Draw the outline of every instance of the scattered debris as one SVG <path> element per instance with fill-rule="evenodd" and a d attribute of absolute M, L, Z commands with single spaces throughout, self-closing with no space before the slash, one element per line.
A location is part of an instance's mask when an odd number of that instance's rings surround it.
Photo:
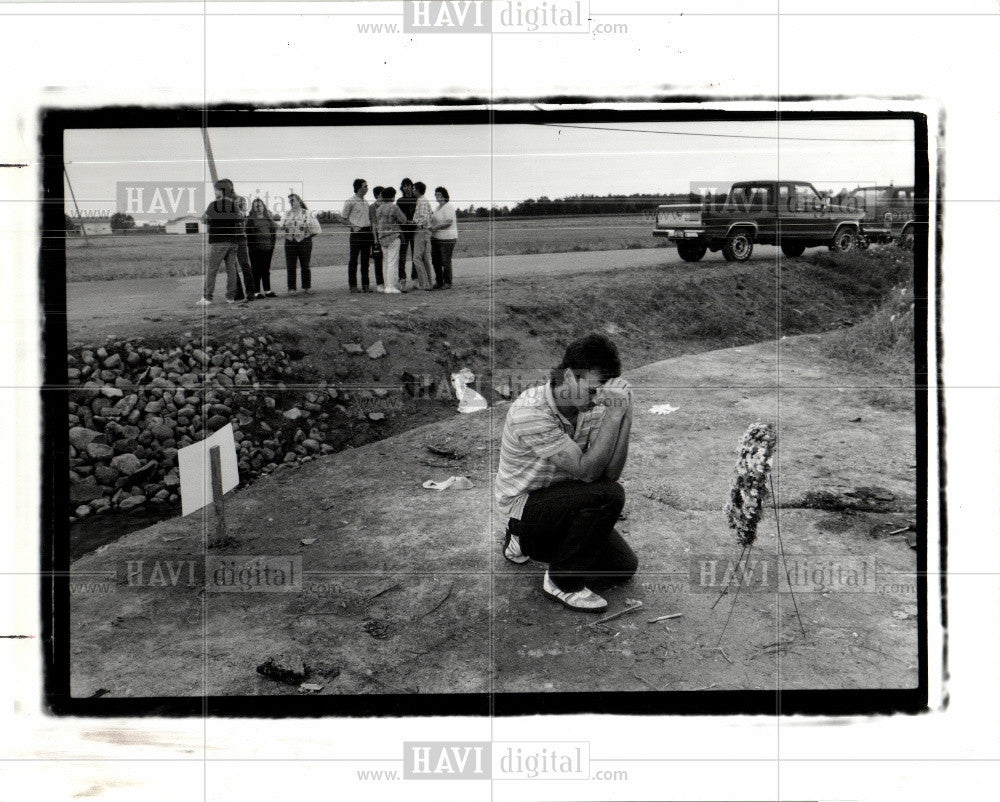
<path fill-rule="evenodd" d="M 475 380 L 475 374 L 467 368 L 462 368 L 461 370 L 451 375 L 451 382 L 459 402 L 458 412 L 464 414 L 472 413 L 486 409 L 488 404 L 484 397 L 467 385 Z"/>
<path fill-rule="evenodd" d="M 652 406 L 649 410 L 650 414 L 665 415 L 671 414 L 680 408 L 667 404 Z"/>
<path fill-rule="evenodd" d="M 366 350 L 367 355 L 372 359 L 377 359 L 386 356 L 388 353 L 381 340 L 378 340 Z"/>
<path fill-rule="evenodd" d="M 354 343 L 343 343 L 342 348 L 348 353 L 356 354 L 360 354 L 364 352 L 364 348 L 360 344 Z"/>
<path fill-rule="evenodd" d="M 617 612 L 603 617 L 587 626 L 593 627 L 632 612 L 643 607 L 643 602 L 640 600 L 626 598 L 626 608 Z"/>
<path fill-rule="evenodd" d="M 473 489 L 475 486 L 471 480 L 463 476 L 451 476 L 450 478 L 441 482 L 431 480 L 426 481 L 421 485 L 426 489 L 441 491 L 448 489 L 464 490 Z"/>
<path fill-rule="evenodd" d="M 434 454 L 456 460 L 464 459 L 467 455 L 464 453 L 452 448 L 445 446 L 441 446 L 430 444 L 425 444 L 426 449 Z"/>
<path fill-rule="evenodd" d="M 302 545 L 311 545 L 316 542 L 317 538 L 304 538 L 300 541 Z"/>
<path fill-rule="evenodd" d="M 301 657 L 296 655 L 287 655 L 282 653 L 269 658 L 256 667 L 256 671 L 260 674 L 275 681 L 297 686 L 301 684 L 307 679 L 309 672 Z"/>
<path fill-rule="evenodd" d="M 304 683 L 299 686 L 299 690 L 304 693 L 314 693 L 318 692 L 322 690 L 324 686 L 322 685 L 311 683 Z"/>
<path fill-rule="evenodd" d="M 385 639 L 391 635 L 392 626 L 389 622 L 379 619 L 369 619 L 363 624 L 363 630 L 375 639 Z"/>
<path fill-rule="evenodd" d="M 661 621 L 674 619 L 682 617 L 684 613 L 675 613 L 661 616 L 650 620 L 647 622 L 650 624 L 656 623 Z"/>

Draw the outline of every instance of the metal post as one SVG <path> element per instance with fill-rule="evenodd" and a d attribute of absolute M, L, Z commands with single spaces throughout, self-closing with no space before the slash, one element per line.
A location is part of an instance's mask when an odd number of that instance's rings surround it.
<path fill-rule="evenodd" d="M 77 218 L 80 222 L 80 228 L 85 240 L 85 244 L 89 247 L 89 239 L 85 229 L 84 222 L 78 206 L 69 176 L 64 164 L 64 172 L 74 206 L 77 216 Z"/>

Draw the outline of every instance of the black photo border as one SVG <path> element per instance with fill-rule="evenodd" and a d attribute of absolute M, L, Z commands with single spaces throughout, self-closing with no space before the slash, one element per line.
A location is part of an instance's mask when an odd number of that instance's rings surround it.
<path fill-rule="evenodd" d="M 685 104 L 769 101 L 777 105 L 778 98 L 711 98 L 698 96 L 627 98 L 565 97 L 495 100 L 480 98 L 407 101 L 368 101 L 266 106 L 238 104 L 210 107 L 155 108 L 124 106 L 83 109 L 42 109 L 40 113 L 41 199 L 40 298 L 43 318 L 41 336 L 43 360 L 42 411 L 41 596 L 44 681 L 43 706 L 53 715 L 102 717 L 157 716 L 281 717 L 490 716 L 597 713 L 635 715 L 862 715 L 924 712 L 928 710 L 927 507 L 928 479 L 928 241 L 930 173 L 928 115 L 914 111 L 751 111 L 678 107 Z M 63 134 L 72 129 L 404 125 L 610 124 L 614 123 L 745 122 L 777 120 L 909 120 L 913 126 L 917 236 L 914 243 L 914 308 L 917 499 L 918 686 L 910 689 L 770 690 L 441 694 L 224 696 L 108 698 L 75 698 L 70 695 L 69 484 L 65 226 L 64 221 Z M 941 195 L 943 176 L 939 166 L 937 181 L 935 321 L 938 432 L 937 445 L 942 621 L 946 627 L 946 521 L 941 296 Z M 621 109 L 608 104 L 661 103 L 661 108 Z M 817 97 L 781 97 L 780 103 L 830 100 Z M 535 110 L 510 107 L 531 102 Z"/>

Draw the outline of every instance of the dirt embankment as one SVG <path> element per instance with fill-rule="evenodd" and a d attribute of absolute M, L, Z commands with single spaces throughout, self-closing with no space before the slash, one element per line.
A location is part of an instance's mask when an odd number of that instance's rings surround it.
<path fill-rule="evenodd" d="M 889 249 L 839 257 L 822 252 L 778 262 L 755 261 L 739 265 L 711 263 L 663 268 L 614 269 L 533 279 L 499 279 L 489 288 L 460 288 L 451 292 L 414 295 L 412 305 L 394 309 L 370 308 L 362 302 L 337 316 L 291 299 L 212 319 L 206 331 L 208 343 L 238 341 L 245 337 L 272 336 L 290 360 L 283 384 L 265 387 L 280 411 L 309 403 L 304 397 L 318 385 L 343 392 L 358 402 L 335 425 L 330 440 L 336 450 L 354 447 L 453 416 L 456 404 L 448 380 L 451 373 L 466 366 L 476 374 L 475 388 L 493 404 L 505 398 L 494 386 L 505 383 L 510 372 L 529 378 L 550 367 L 568 342 L 587 331 L 601 330 L 615 338 L 628 368 L 672 357 L 794 335 L 848 327 L 872 312 L 891 289 L 907 279 L 912 269 L 909 255 Z M 172 503 L 154 509 L 145 507 L 126 513 L 109 511 L 74 523 L 74 556 L 159 519 L 180 513 Z M 143 346 L 174 349 L 190 322 L 166 317 L 142 322 Z M 345 344 L 360 344 L 364 350 L 381 340 L 387 353 L 377 358 L 343 348 Z M 69 349 L 78 360 L 83 350 L 103 345 L 97 341 Z M 140 332 L 132 329 L 126 333 L 134 339 Z M 372 411 L 385 414 L 372 421 Z M 367 302 L 374 296 L 353 296 Z"/>

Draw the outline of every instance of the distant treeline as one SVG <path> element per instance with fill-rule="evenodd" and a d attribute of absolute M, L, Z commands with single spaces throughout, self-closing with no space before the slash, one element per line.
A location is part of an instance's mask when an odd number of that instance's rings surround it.
<path fill-rule="evenodd" d="M 489 207 L 472 205 L 457 209 L 457 217 L 462 218 L 487 218 L 492 213 L 494 217 L 529 217 L 583 215 L 621 215 L 648 212 L 660 204 L 679 202 L 696 202 L 701 198 L 693 193 L 675 193 L 671 194 L 593 195 L 574 195 L 563 198 L 551 199 L 546 196 L 528 199 L 513 206 Z"/>

